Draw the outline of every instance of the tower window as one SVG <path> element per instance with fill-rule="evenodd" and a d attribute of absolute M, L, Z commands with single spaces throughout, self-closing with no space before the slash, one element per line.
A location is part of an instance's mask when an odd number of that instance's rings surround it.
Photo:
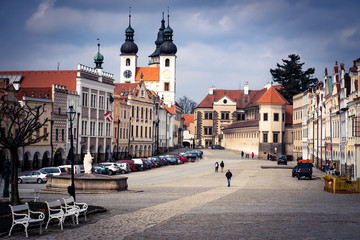
<path fill-rule="evenodd" d="M 169 83 L 164 83 L 164 91 L 169 91 Z"/>
<path fill-rule="evenodd" d="M 126 66 L 130 66 L 130 59 L 128 57 L 126 60 Z"/>
<path fill-rule="evenodd" d="M 170 61 L 171 60 L 167 59 L 165 61 L 165 67 L 169 67 L 170 65 Z"/>

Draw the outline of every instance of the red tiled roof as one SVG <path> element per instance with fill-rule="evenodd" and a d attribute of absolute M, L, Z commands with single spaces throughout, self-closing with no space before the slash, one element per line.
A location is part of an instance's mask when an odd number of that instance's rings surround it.
<path fill-rule="evenodd" d="M 208 94 L 197 107 L 198 108 L 212 108 L 213 106 L 214 99 L 214 95 L 212 95 Z"/>
<path fill-rule="evenodd" d="M 146 81 L 159 81 L 160 77 L 160 68 L 158 67 L 137 67 L 136 72 L 135 81 L 139 81 L 141 80 L 140 76 L 142 72 L 143 75 L 143 80 Z"/>
<path fill-rule="evenodd" d="M 183 114 L 184 120 L 184 124 L 185 126 L 189 126 L 191 122 L 194 123 L 194 114 Z"/>
<path fill-rule="evenodd" d="M 257 103 L 274 103 L 285 104 L 289 104 L 289 103 L 274 87 L 270 87 L 266 92 L 266 93 L 261 96 L 256 102 Z"/>
<path fill-rule="evenodd" d="M 258 119 L 254 119 L 254 120 L 241 121 L 235 122 L 223 128 L 225 129 L 223 130 L 236 128 L 241 128 L 252 127 L 259 126 L 259 121 Z"/>
<path fill-rule="evenodd" d="M 292 124 L 293 122 L 293 106 L 291 105 L 286 105 L 285 108 L 285 124 Z"/>
<path fill-rule="evenodd" d="M 138 84 L 139 83 L 115 83 L 114 95 L 120 95 L 122 93 L 126 92 L 128 93 L 130 89 L 132 93 L 133 91 L 133 90 L 137 88 Z M 125 96 L 120 96 L 122 97 L 126 97 L 127 99 L 127 95 Z"/>
<path fill-rule="evenodd" d="M 172 105 L 169 109 L 168 105 L 164 105 L 165 109 L 170 113 L 173 115 L 175 114 L 175 105 Z"/>
<path fill-rule="evenodd" d="M 18 100 L 22 100 L 22 99 L 24 95 L 32 97 L 41 98 L 47 98 L 51 99 L 52 97 L 52 87 L 36 88 L 25 88 L 21 87 L 19 91 L 16 94 L 16 96 Z M 45 95 L 48 95 L 48 97 L 45 97 Z"/>
<path fill-rule="evenodd" d="M 0 71 L 0 74 L 8 75 L 13 74 L 19 74 L 23 75 L 20 87 L 23 88 L 39 88 L 50 87 L 54 84 L 59 85 L 66 86 L 67 90 L 76 91 L 76 82 L 77 70 L 50 70 L 48 71 Z"/>

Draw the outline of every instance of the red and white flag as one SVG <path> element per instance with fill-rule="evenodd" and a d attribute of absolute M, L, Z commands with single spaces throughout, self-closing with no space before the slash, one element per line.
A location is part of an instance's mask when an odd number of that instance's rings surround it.
<path fill-rule="evenodd" d="M 107 121 L 111 122 L 113 119 L 113 118 L 110 112 L 105 113 L 104 115 L 107 120 Z"/>

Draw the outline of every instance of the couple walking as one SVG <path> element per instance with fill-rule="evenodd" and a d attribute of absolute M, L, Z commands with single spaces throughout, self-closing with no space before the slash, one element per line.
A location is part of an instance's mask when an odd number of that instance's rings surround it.
<path fill-rule="evenodd" d="M 215 164 L 215 172 L 218 172 L 219 164 L 217 161 Z M 221 168 L 221 172 L 223 172 L 224 164 L 224 163 L 225 162 L 221 161 L 220 166 Z"/>

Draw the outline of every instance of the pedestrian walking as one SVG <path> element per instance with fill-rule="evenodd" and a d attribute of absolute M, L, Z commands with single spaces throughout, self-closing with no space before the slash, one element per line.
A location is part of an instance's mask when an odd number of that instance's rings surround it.
<path fill-rule="evenodd" d="M 254 152 L 252 152 L 252 160 L 254 157 Z"/>
<path fill-rule="evenodd" d="M 229 171 L 231 170 L 229 169 L 226 174 L 226 176 L 228 183 L 228 187 L 230 187 L 230 183 L 232 175 L 233 174 Z"/>
<path fill-rule="evenodd" d="M 217 161 L 215 164 L 215 172 L 218 172 L 219 164 Z"/>
<path fill-rule="evenodd" d="M 242 150 L 241 154 L 241 158 L 244 158 L 244 152 Z"/>
<path fill-rule="evenodd" d="M 224 163 L 222 160 L 220 164 L 221 169 L 221 173 L 222 171 L 223 173 Z"/>

